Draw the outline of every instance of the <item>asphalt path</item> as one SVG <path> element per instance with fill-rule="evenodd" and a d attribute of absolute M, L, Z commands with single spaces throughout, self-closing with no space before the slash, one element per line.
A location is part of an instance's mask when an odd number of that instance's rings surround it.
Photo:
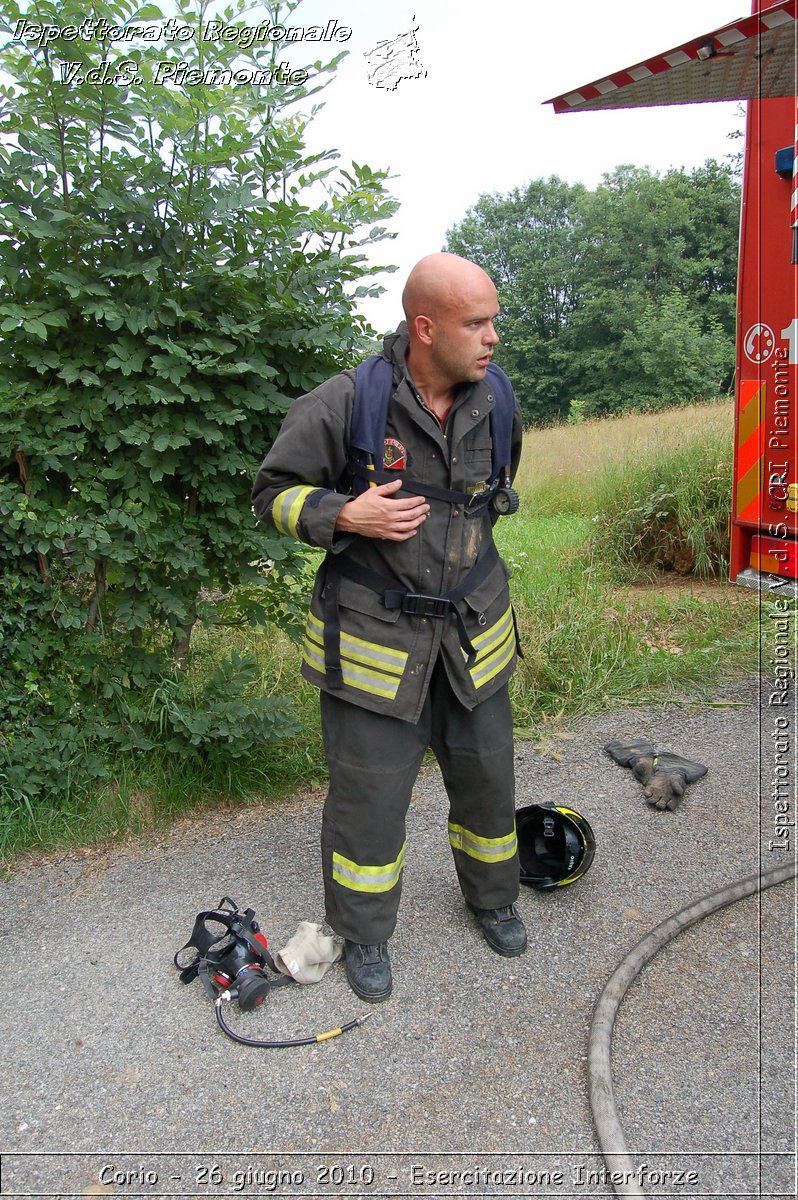
<path fill-rule="evenodd" d="M 616 712 L 572 723 L 538 747 L 517 743 L 518 805 L 552 800 L 576 807 L 590 820 L 598 840 L 594 866 L 579 882 L 550 894 L 523 889 L 519 905 L 531 936 L 527 954 L 507 961 L 489 951 L 459 895 L 447 842 L 445 793 L 434 764 L 420 777 L 408 821 L 408 850 L 399 927 L 391 944 L 395 992 L 385 1004 L 365 1006 L 349 989 L 340 963 L 318 985 L 282 987 L 251 1015 L 229 1011 L 229 1022 L 250 1037 L 281 1038 L 325 1030 L 370 1011 L 367 1023 L 331 1040 L 301 1048 L 268 1050 L 240 1046 L 224 1036 L 199 982 L 183 986 L 171 961 L 199 913 L 228 895 L 255 909 L 274 950 L 285 944 L 302 919 L 323 921 L 318 842 L 321 796 L 313 791 L 285 803 L 213 813 L 126 844 L 23 861 L 1 884 L 5 1046 L 0 1092 L 3 1195 L 229 1196 L 581 1196 L 614 1194 L 592 1123 L 585 1064 L 592 1009 L 612 970 L 643 935 L 689 902 L 754 872 L 791 861 L 795 838 L 774 843 L 773 764 L 774 711 L 757 679 L 723 684 L 712 699 Z M 795 882 L 712 914 L 668 944 L 632 985 L 620 1009 L 613 1046 L 613 1077 L 619 1113 L 641 1186 L 651 1195 L 795 1196 Z M 652 810 L 633 777 L 603 754 L 606 741 L 626 735 L 642 737 L 710 767 L 675 813 Z"/>

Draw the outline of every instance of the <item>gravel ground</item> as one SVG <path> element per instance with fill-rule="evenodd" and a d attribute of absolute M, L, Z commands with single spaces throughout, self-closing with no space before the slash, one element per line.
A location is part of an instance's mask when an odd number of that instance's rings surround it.
<path fill-rule="evenodd" d="M 660 921 L 707 892 L 794 856 L 794 838 L 773 850 L 772 715 L 755 679 L 724 685 L 713 704 L 688 703 L 604 715 L 575 723 L 541 750 L 518 743 L 518 804 L 549 800 L 569 803 L 587 815 L 598 838 L 595 864 L 582 881 L 550 894 L 524 889 L 519 905 L 530 932 L 530 948 L 521 959 L 503 960 L 486 947 L 457 890 L 445 832 L 446 796 L 434 768 L 421 777 L 408 822 L 408 852 L 400 925 L 391 944 L 395 983 L 391 1000 L 369 1009 L 351 993 L 339 965 L 318 986 L 282 988 L 257 1012 L 228 1018 L 250 1037 L 283 1037 L 323 1030 L 371 1010 L 369 1023 L 328 1042 L 298 1049 L 255 1050 L 225 1039 L 199 983 L 183 987 L 170 960 L 191 932 L 195 914 L 228 894 L 255 909 L 274 949 L 284 945 L 301 919 L 323 919 L 318 859 L 319 796 L 179 823 L 167 833 L 105 851 L 70 853 L 22 865 L 3 884 L 2 942 L 10 1032 L 0 1089 L 3 1195 L 166 1195 L 577 1196 L 614 1194 L 591 1120 L 585 1067 L 592 1008 L 610 973 L 633 945 Z M 671 942 L 633 983 L 619 1013 L 613 1046 L 615 1098 L 640 1180 L 649 1195 L 795 1196 L 795 884 L 786 883 L 708 917 Z M 603 754 L 604 742 L 625 734 L 642 736 L 710 766 L 676 813 L 651 810 L 632 775 Z"/>

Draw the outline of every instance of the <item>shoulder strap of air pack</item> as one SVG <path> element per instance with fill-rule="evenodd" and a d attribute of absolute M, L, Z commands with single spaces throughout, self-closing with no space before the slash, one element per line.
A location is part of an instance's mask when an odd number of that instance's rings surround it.
<path fill-rule="evenodd" d="M 392 364 L 380 355 L 375 355 L 358 364 L 355 374 L 355 387 L 350 439 L 350 447 L 353 457 L 361 467 L 372 466 L 378 471 L 382 469 L 384 440 L 389 405 L 394 388 Z M 494 392 L 496 402 L 490 417 L 491 436 L 493 448 L 491 481 L 498 477 L 503 467 L 511 462 L 512 432 L 515 406 L 513 389 L 508 377 L 499 367 L 491 363 L 487 369 L 487 377 Z"/>
<path fill-rule="evenodd" d="M 353 407 L 350 436 L 350 454 L 359 467 L 371 466 L 379 470 L 383 469 L 383 447 L 389 405 L 393 390 L 393 369 L 391 363 L 377 354 L 361 362 L 356 369 Z M 360 488 L 364 487 L 366 482 L 360 481 Z"/>
<path fill-rule="evenodd" d="M 502 369 L 491 362 L 487 369 L 487 377 L 494 392 L 496 403 L 490 417 L 491 438 L 493 447 L 491 480 L 497 478 L 504 467 L 511 465 L 512 447 L 512 436 L 515 408 L 515 398 L 511 382 Z"/>

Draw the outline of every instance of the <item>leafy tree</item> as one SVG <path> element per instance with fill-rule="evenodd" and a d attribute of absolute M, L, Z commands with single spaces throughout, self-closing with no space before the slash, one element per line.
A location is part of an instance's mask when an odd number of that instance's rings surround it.
<path fill-rule="evenodd" d="M 661 406 L 716 394 L 730 384 L 733 361 L 739 190 L 731 169 L 710 161 L 691 173 L 673 170 L 662 177 L 642 168 L 619 166 L 594 191 L 553 178 L 534 182 L 505 196 L 485 196 L 447 236 L 447 247 L 481 262 L 497 281 L 503 311 L 499 359 L 514 378 L 526 418 L 539 422 L 573 416 Z"/>
<path fill-rule="evenodd" d="M 733 361 L 735 280 L 739 206 L 729 171 L 711 162 L 689 175 L 673 170 L 661 178 L 641 168 L 619 167 L 585 198 L 581 236 L 585 244 L 580 298 L 565 340 L 570 350 L 566 380 L 584 412 L 601 414 L 628 408 L 648 408 L 717 394 L 730 379 Z M 669 346 L 672 352 L 657 360 L 657 352 Z"/>
<path fill-rule="evenodd" d="M 0 266 L 6 287 L 0 316 L 0 613 L 0 796 L 18 800 L 104 770 L 108 747 L 148 747 L 159 734 L 150 697 L 176 663 L 185 665 L 196 620 L 252 622 L 294 615 L 292 583 L 302 567 L 292 543 L 259 526 L 248 504 L 252 477 L 292 397 L 310 388 L 356 353 L 368 330 L 353 312 L 355 285 L 369 273 L 362 244 L 385 235 L 380 222 L 396 209 L 384 189 L 385 175 L 364 165 L 338 166 L 335 153 L 307 153 L 303 104 L 323 87 L 338 59 L 289 74 L 280 66 L 279 40 L 251 41 L 244 0 L 224 11 L 229 40 L 203 36 L 210 12 L 204 0 L 179 0 L 171 23 L 154 3 L 137 8 L 127 0 L 41 0 L 28 6 L 2 0 L 3 27 L 10 37 L 0 51 L 0 136 Z M 247 720 L 253 740 L 289 729 L 287 714 L 255 699 L 245 712 L 202 726 L 172 692 L 164 712 L 174 745 L 194 754 L 233 746 Z M 232 659 L 220 668 L 205 705 L 207 712 L 250 688 L 253 664 Z M 257 23 L 297 25 L 295 1 L 259 4 Z"/>
<path fill-rule="evenodd" d="M 556 177 L 532 181 L 523 189 L 515 189 L 506 196 L 483 196 L 465 218 L 447 234 L 447 249 L 481 263 L 497 284 L 501 305 L 501 363 L 513 377 L 525 417 L 539 421 L 567 415 L 568 405 L 561 388 L 562 356 L 560 339 L 578 301 L 579 255 L 574 233 L 580 219 L 578 206 L 586 191 L 583 185 L 569 185 Z"/>

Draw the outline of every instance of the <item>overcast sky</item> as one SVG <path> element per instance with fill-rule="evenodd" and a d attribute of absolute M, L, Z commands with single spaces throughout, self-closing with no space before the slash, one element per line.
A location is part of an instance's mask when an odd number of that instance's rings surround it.
<path fill-rule="evenodd" d="M 534 178 L 556 175 L 594 187 L 606 172 L 625 162 L 662 172 L 673 166 L 691 169 L 711 157 L 721 160 L 740 146 L 728 140 L 730 131 L 743 127 L 736 103 L 555 115 L 547 99 L 663 51 L 750 13 L 750 0 L 579 0 L 482 0 L 305 0 L 286 24 L 322 23 L 334 18 L 354 31 L 344 46 L 349 52 L 324 97 L 325 108 L 312 123 L 310 137 L 313 148 L 338 148 L 343 158 L 389 169 L 395 177 L 390 187 L 402 206 L 390 225 L 398 237 L 378 250 L 401 268 L 383 279 L 387 294 L 363 309 L 380 332 L 393 327 L 401 318 L 399 299 L 407 271 L 421 255 L 441 248 L 448 228 L 461 219 L 482 193 L 506 192 Z M 379 42 L 415 28 L 425 78 L 402 80 L 393 91 L 371 85 L 365 55 Z"/>

